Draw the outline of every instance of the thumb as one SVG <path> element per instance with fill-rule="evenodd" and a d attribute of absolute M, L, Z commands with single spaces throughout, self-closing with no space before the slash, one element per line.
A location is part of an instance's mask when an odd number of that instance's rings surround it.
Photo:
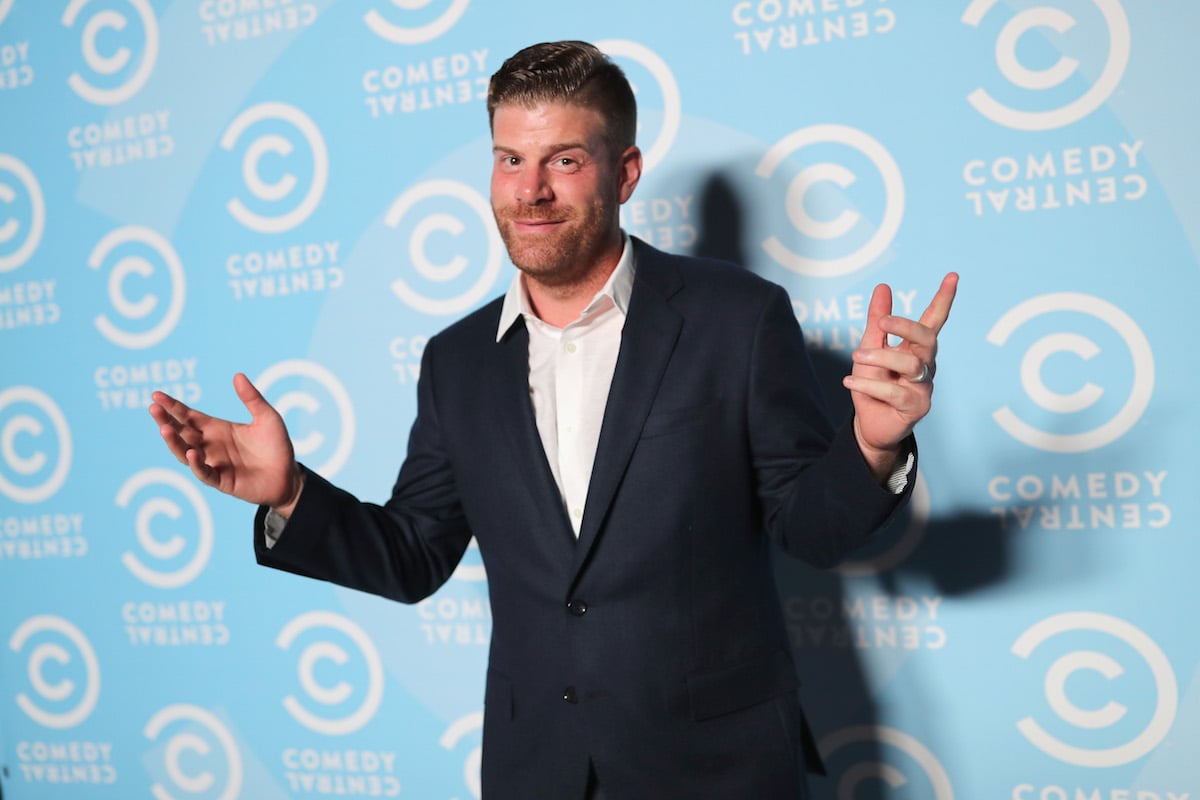
<path fill-rule="evenodd" d="M 244 373 L 237 373 L 234 377 L 234 385 L 236 393 L 255 421 L 264 414 L 275 413 L 275 410 Z"/>

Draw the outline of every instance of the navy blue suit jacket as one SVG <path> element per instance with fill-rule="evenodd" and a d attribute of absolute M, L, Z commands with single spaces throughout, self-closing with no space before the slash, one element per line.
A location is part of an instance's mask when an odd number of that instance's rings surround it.
<path fill-rule="evenodd" d="M 493 624 L 485 700 L 482 779 L 487 800 L 582 797 L 590 761 L 610 798 L 796 798 L 814 754 L 796 697 L 797 681 L 770 566 L 770 542 L 817 566 L 833 565 L 884 525 L 905 499 L 878 486 L 857 449 L 849 424 L 835 431 L 829 424 L 786 291 L 730 264 L 664 254 L 635 239 L 636 276 L 578 540 L 572 531 L 542 448 L 529 399 L 526 331 L 520 321 L 497 343 L 499 299 L 435 336 L 425 349 L 409 450 L 388 502 L 365 504 L 312 473 L 279 544 L 266 550 L 258 518 L 255 549 L 261 563 L 411 603 L 428 596 L 447 580 L 474 535 L 486 566 Z"/>

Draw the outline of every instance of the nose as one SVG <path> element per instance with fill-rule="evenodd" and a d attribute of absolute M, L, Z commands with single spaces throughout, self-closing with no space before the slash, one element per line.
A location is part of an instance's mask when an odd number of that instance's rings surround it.
<path fill-rule="evenodd" d="M 529 164 L 522 171 L 519 178 L 517 188 L 517 200 L 525 204 L 534 205 L 552 199 L 553 193 L 541 165 Z"/>

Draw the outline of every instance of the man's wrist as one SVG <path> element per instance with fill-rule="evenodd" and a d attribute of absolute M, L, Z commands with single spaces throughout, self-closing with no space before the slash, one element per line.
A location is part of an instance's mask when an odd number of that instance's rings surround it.
<path fill-rule="evenodd" d="M 305 472 L 298 462 L 293 462 L 289 481 L 290 489 L 286 500 L 277 504 L 271 504 L 269 507 L 272 512 L 286 520 L 290 517 L 298 502 L 305 483 Z"/>
<path fill-rule="evenodd" d="M 890 448 L 879 448 L 868 445 L 864 440 L 859 427 L 859 419 L 855 417 L 853 423 L 853 429 L 860 453 L 872 474 L 881 486 L 887 486 L 895 473 L 906 462 L 907 450 L 902 442 L 895 446 Z"/>

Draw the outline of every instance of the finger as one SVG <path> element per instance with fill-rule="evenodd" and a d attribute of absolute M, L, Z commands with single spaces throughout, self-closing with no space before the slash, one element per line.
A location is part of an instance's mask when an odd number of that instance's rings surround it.
<path fill-rule="evenodd" d="M 234 377 L 234 385 L 237 395 L 251 415 L 254 420 L 266 413 L 274 413 L 275 409 L 263 396 L 244 373 L 237 373 Z"/>
<path fill-rule="evenodd" d="M 911 351 L 894 349 L 882 349 L 878 350 L 858 350 L 851 355 L 855 363 L 886 370 L 895 375 L 907 378 L 918 377 L 922 372 L 924 366 L 927 362 Z"/>
<path fill-rule="evenodd" d="M 190 447 L 181 437 L 178 430 L 170 423 L 160 425 L 159 431 L 160 436 L 173 456 L 181 463 L 187 464 L 187 453 Z"/>
<path fill-rule="evenodd" d="M 199 480 L 207 485 L 216 487 L 218 483 L 216 471 L 205 463 L 202 452 L 196 449 L 188 449 L 185 454 L 184 463 L 188 466 L 195 477 Z"/>
<path fill-rule="evenodd" d="M 919 418 L 927 412 L 930 405 L 929 392 L 923 390 L 928 384 L 899 383 L 893 380 L 883 380 L 867 378 L 860 376 L 847 376 L 844 380 L 845 387 L 851 391 L 864 395 L 885 404 L 906 417 Z"/>
<path fill-rule="evenodd" d="M 155 419 L 161 422 L 166 421 L 155 414 L 155 407 L 161 409 L 169 420 L 177 424 L 186 424 L 191 416 L 198 413 L 181 401 L 162 391 L 156 391 L 151 394 L 153 402 L 150 408 L 151 415 L 155 415 Z"/>
<path fill-rule="evenodd" d="M 180 423 L 173 417 L 169 413 L 160 403 L 154 402 L 149 406 L 148 410 L 153 419 L 161 426 L 167 426 L 178 427 Z"/>
<path fill-rule="evenodd" d="M 927 349 L 929 357 L 932 357 L 936 349 L 937 339 L 937 331 L 922 323 L 898 316 L 889 316 L 882 320 L 880 324 L 885 333 L 911 345 Z"/>
<path fill-rule="evenodd" d="M 890 286 L 886 284 L 879 284 L 874 288 L 868 308 L 867 321 L 860 344 L 864 348 L 882 348 L 886 346 L 886 333 L 881 326 L 881 320 L 891 314 L 892 308 L 892 294 Z"/>
<path fill-rule="evenodd" d="M 935 334 L 941 330 L 948 318 L 956 295 L 959 278 L 959 274 L 950 271 L 943 279 L 936 294 L 920 318 L 920 323 L 933 330 Z"/>

